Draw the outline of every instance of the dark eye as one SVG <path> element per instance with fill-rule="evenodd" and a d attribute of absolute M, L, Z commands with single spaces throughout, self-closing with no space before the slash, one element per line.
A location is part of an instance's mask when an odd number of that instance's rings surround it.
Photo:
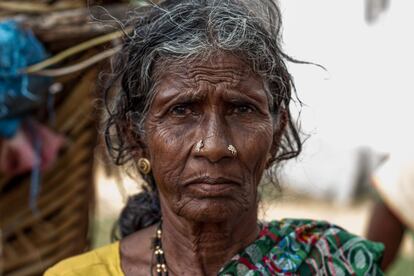
<path fill-rule="evenodd" d="M 180 104 L 182 105 L 177 105 L 173 107 L 170 109 L 170 113 L 175 116 L 183 116 L 191 114 L 192 112 L 188 105 L 186 105 Z"/>
<path fill-rule="evenodd" d="M 234 113 L 241 114 L 251 113 L 255 110 L 252 106 L 248 105 L 240 104 L 242 105 L 238 105 L 234 106 L 233 111 Z"/>

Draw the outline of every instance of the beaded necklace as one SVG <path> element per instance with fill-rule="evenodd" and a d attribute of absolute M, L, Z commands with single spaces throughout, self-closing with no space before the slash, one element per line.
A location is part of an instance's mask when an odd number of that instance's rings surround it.
<path fill-rule="evenodd" d="M 162 239 L 161 241 L 162 233 L 162 221 L 161 221 L 158 226 L 156 232 L 156 234 L 153 240 L 154 255 L 156 260 L 156 270 L 157 276 L 168 276 L 168 269 L 164 253 L 162 246 Z M 261 222 L 257 222 L 259 229 L 263 229 L 263 225 Z M 151 264 L 151 275 L 153 275 L 153 267 Z"/>
<path fill-rule="evenodd" d="M 156 261 L 156 270 L 157 276 L 168 276 L 168 270 L 162 245 L 161 236 L 162 238 L 162 223 L 160 222 L 157 228 L 155 237 L 154 238 L 153 242 L 154 254 Z M 151 265 L 151 276 L 153 270 Z"/>

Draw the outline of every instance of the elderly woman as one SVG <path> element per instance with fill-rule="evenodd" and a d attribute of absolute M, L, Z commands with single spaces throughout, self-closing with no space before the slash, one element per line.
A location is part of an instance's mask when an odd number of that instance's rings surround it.
<path fill-rule="evenodd" d="M 258 221 L 258 187 L 265 171 L 280 162 L 298 156 L 302 144 L 289 112 L 289 105 L 293 83 L 285 64 L 285 60 L 291 60 L 280 48 L 280 34 L 281 22 L 279 10 L 272 0 L 255 0 L 166 0 L 161 5 L 147 8 L 143 16 L 138 17 L 133 33 L 125 43 L 112 87 L 118 96 L 109 105 L 106 141 L 117 164 L 133 163 L 148 184 L 142 193 L 130 198 L 120 217 L 121 241 L 67 260 L 50 269 L 45 275 L 282 275 L 381 275 L 378 265 L 383 247 L 348 233 L 340 228 L 325 222 L 289 219 L 264 223 Z M 117 88 L 117 80 L 122 85 Z"/>

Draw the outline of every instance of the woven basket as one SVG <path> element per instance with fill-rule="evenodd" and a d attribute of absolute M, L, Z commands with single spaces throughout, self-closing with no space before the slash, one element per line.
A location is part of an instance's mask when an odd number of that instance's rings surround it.
<path fill-rule="evenodd" d="M 37 202 L 38 212 L 33 213 L 29 206 L 30 175 L 11 179 L 0 179 L 0 225 L 3 242 L 2 263 L 3 275 L 40 275 L 49 267 L 58 261 L 70 256 L 81 253 L 89 247 L 90 218 L 93 210 L 94 202 L 93 174 L 94 170 L 93 159 L 97 133 L 96 121 L 93 115 L 93 102 L 95 85 L 97 78 L 97 69 L 93 68 L 79 76 L 73 76 L 66 81 L 71 91 L 64 91 L 60 102 L 56 107 L 56 131 L 65 135 L 68 140 L 68 144 L 61 153 L 53 167 L 42 176 L 41 190 Z"/>

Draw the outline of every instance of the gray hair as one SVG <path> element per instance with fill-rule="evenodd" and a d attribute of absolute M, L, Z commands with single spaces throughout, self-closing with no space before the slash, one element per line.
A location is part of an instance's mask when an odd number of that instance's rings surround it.
<path fill-rule="evenodd" d="M 282 137 L 277 155 L 273 157 L 273 161 L 288 159 L 297 156 L 301 148 L 301 142 L 297 131 L 290 117 L 289 107 L 293 82 L 285 64 L 286 59 L 292 61 L 281 49 L 281 18 L 279 9 L 273 0 L 167 0 L 158 5 L 151 3 L 146 8 L 135 11 L 134 32 L 126 38 L 122 52 L 118 60 L 114 81 L 108 87 L 108 91 L 118 79 L 121 84 L 120 89 L 116 89 L 116 96 L 111 105 L 107 105 L 109 114 L 105 136 L 108 148 L 115 160 L 116 164 L 122 164 L 129 159 L 135 147 L 145 148 L 142 138 L 144 134 L 143 124 L 155 93 L 154 88 L 157 81 L 157 68 L 157 64 L 165 62 L 185 65 L 195 59 L 206 58 L 220 52 L 235 54 L 242 59 L 250 66 L 252 71 L 262 77 L 268 89 L 269 109 L 276 118 L 280 109 L 288 112 L 288 127 Z M 136 144 L 132 145 L 126 140 L 125 130 L 133 131 Z"/>

